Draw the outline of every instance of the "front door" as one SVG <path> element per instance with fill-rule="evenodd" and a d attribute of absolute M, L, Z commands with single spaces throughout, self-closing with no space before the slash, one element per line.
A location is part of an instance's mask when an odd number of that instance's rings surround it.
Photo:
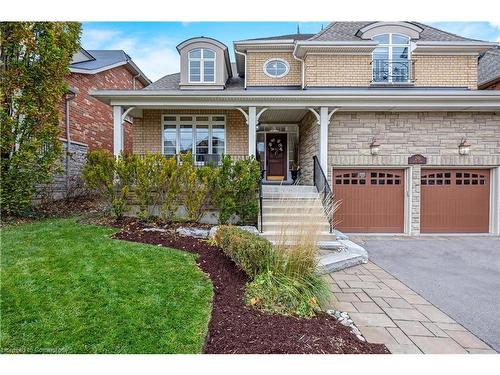
<path fill-rule="evenodd" d="M 268 133 L 266 136 L 266 152 L 267 158 L 266 162 L 267 176 L 267 180 L 274 181 L 287 180 L 287 133 Z"/>

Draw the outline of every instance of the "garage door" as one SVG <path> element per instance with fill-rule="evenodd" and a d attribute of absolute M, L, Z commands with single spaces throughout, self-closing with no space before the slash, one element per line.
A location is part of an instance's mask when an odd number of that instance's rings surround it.
<path fill-rule="evenodd" d="M 404 170 L 360 169 L 343 170 L 333 169 L 333 190 L 336 200 L 341 202 L 338 210 L 334 215 L 336 226 L 341 231 L 353 233 L 404 233 Z"/>
<path fill-rule="evenodd" d="M 423 169 L 421 175 L 421 233 L 489 233 L 489 220 L 490 170 L 460 170 L 456 169 L 450 170 L 427 170 Z"/>

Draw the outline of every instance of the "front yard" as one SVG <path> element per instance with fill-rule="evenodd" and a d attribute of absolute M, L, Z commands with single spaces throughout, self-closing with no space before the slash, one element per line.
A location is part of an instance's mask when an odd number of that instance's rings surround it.
<path fill-rule="evenodd" d="M 6 353 L 197 353 L 202 351 L 211 311 L 211 304 L 213 293 L 211 283 L 195 264 L 195 255 L 163 247 L 115 240 L 109 237 L 117 230 L 104 227 L 81 225 L 73 219 L 57 219 L 2 229 L 1 280 L 1 352 Z"/>

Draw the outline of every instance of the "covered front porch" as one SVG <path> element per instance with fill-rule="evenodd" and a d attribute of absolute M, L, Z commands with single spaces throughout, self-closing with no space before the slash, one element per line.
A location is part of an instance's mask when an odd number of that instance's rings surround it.
<path fill-rule="evenodd" d="M 123 122 L 126 116 L 133 117 L 133 154 L 161 153 L 171 157 L 189 152 L 193 154 L 195 163 L 200 166 L 220 163 L 223 155 L 229 155 L 233 159 L 239 160 L 253 156 L 260 162 L 265 184 L 313 184 L 313 156 L 317 156 L 319 162 L 323 169 L 327 172 L 328 124 L 336 108 L 322 107 L 270 107 L 258 106 L 215 108 L 156 107 L 138 106 L 114 106 L 114 152 L 116 156 L 123 151 Z"/>

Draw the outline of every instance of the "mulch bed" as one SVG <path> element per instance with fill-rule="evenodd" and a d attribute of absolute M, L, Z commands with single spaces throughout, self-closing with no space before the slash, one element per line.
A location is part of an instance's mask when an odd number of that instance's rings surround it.
<path fill-rule="evenodd" d="M 265 314 L 244 304 L 244 291 L 248 277 L 217 247 L 211 246 L 206 242 L 191 237 L 181 236 L 173 232 L 161 232 L 143 231 L 145 225 L 132 219 L 119 223 L 122 230 L 114 236 L 118 239 L 165 246 L 198 254 L 197 262 L 199 266 L 211 279 L 214 289 L 214 297 L 212 315 L 204 347 L 204 353 L 246 353 L 263 354 L 270 353 L 293 354 L 315 354 L 336 353 L 357 354 L 355 353 L 376 354 L 389 353 L 383 345 L 361 342 L 344 326 L 337 322 L 335 318 L 323 313 L 312 319 L 300 319 L 293 317 Z"/>

